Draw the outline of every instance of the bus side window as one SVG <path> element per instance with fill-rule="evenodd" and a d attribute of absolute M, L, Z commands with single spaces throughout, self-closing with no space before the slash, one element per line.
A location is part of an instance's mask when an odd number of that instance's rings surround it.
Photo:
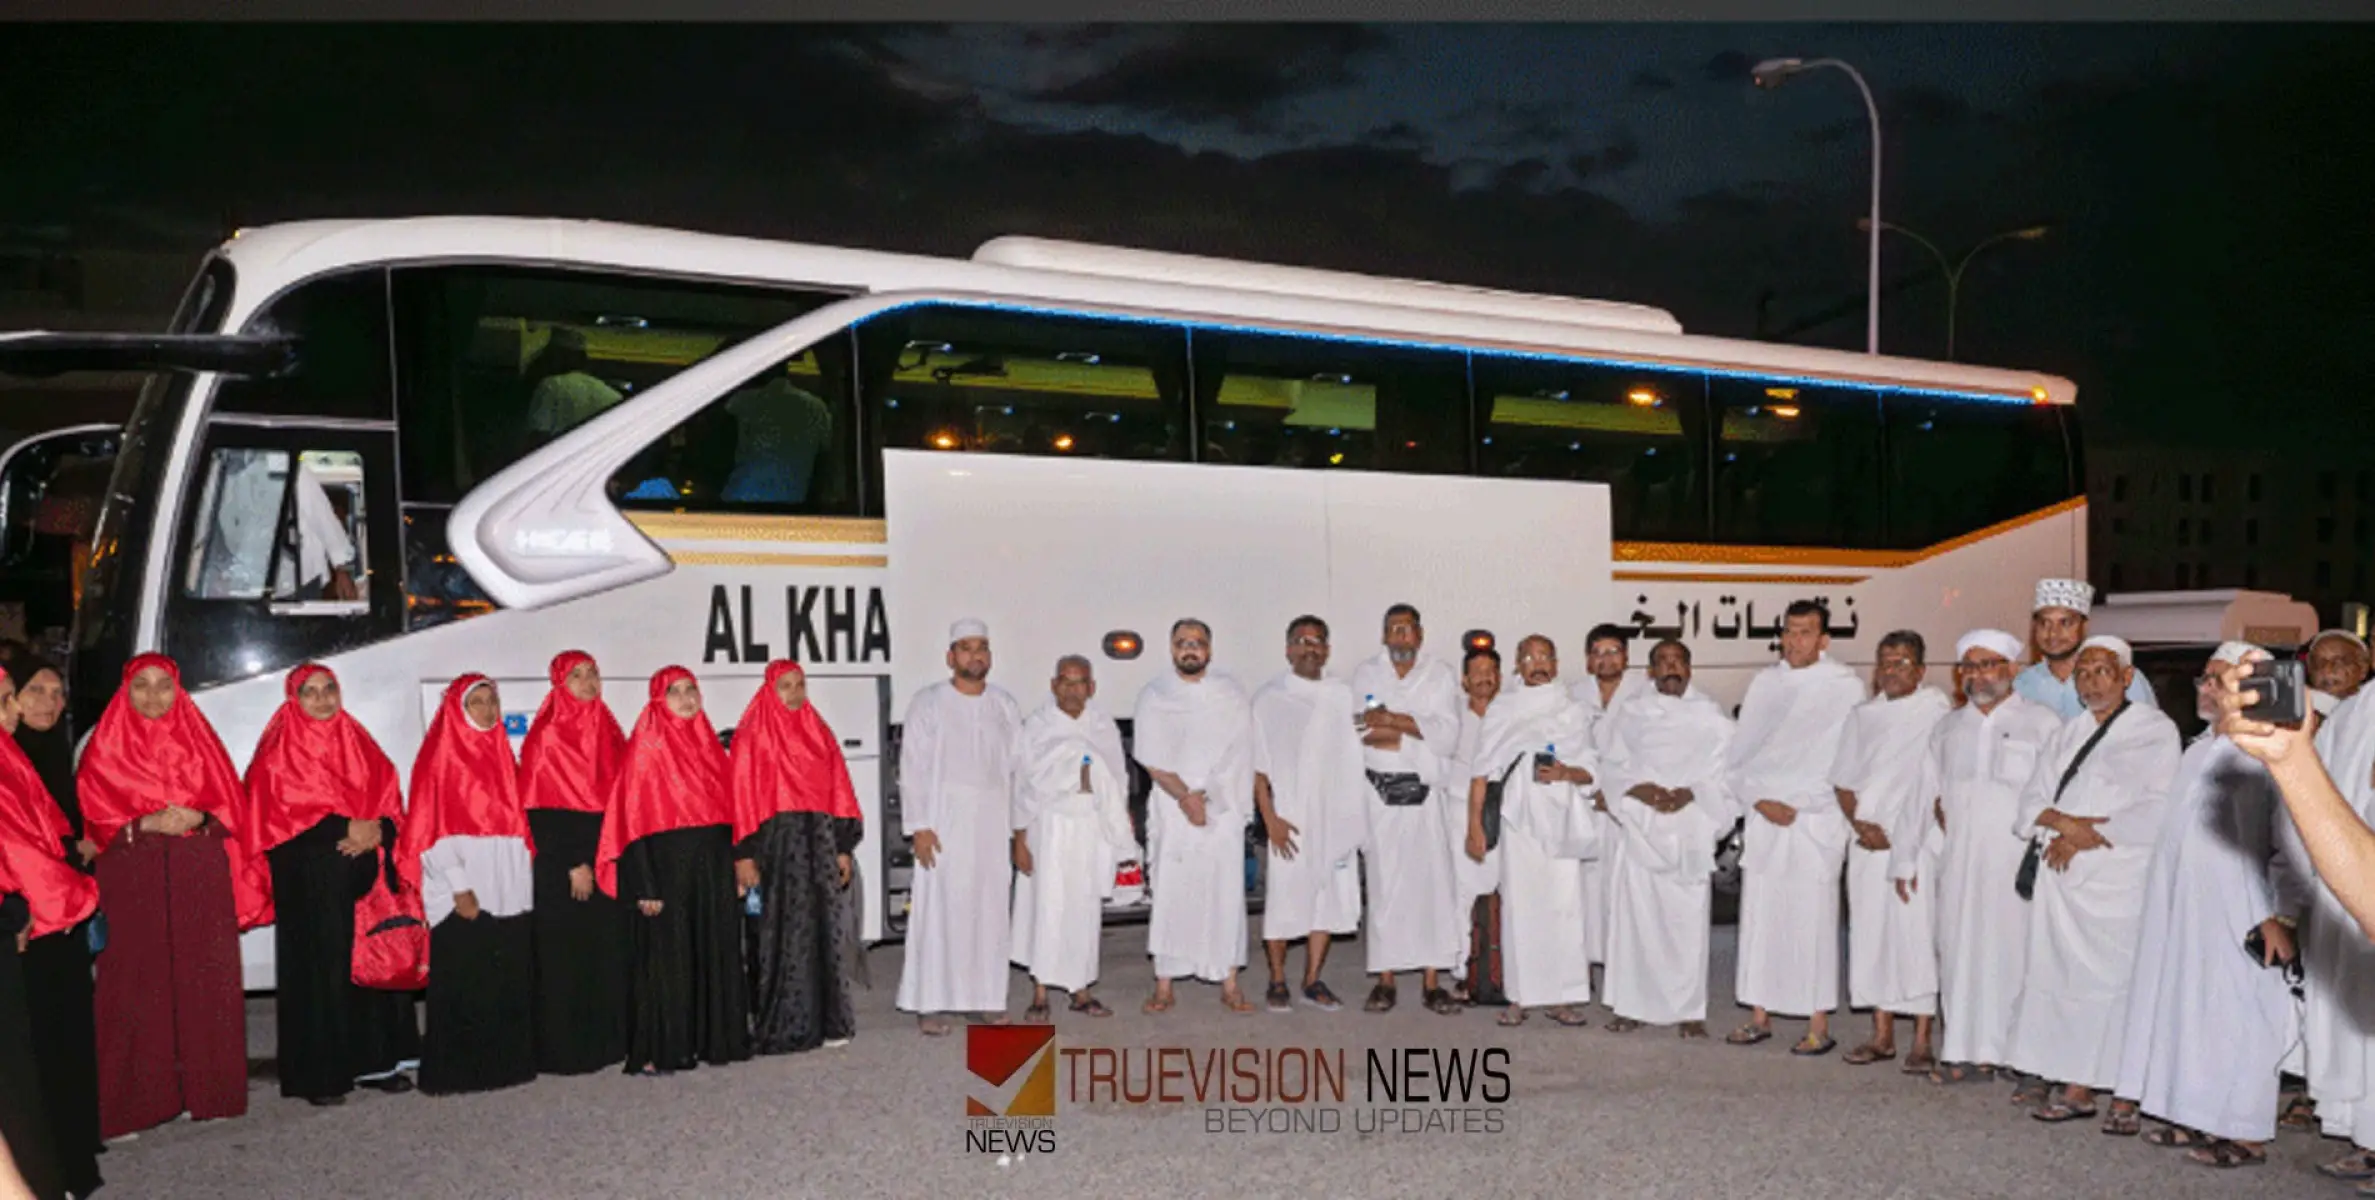
<path fill-rule="evenodd" d="M 1884 540 L 1881 518 L 1880 423 L 1877 393 L 1869 389 L 1717 375 L 1709 378 L 1711 418 L 1718 422 L 1715 470 L 1715 541 L 1726 544 L 1853 548 L 1877 548 Z"/>
<path fill-rule="evenodd" d="M 344 616 L 369 611 L 360 582 L 368 555 L 361 456 L 345 451 L 300 451 L 292 474 L 290 454 L 278 449 L 217 448 L 208 463 L 184 591 L 189 597 L 204 600 L 270 600 L 277 614 L 303 616 Z"/>
<path fill-rule="evenodd" d="M 2059 407 L 1891 392 L 1882 400 L 1887 424 L 1889 544 L 1899 548 L 1921 548 L 2049 508 L 2077 494 Z"/>
<path fill-rule="evenodd" d="M 1194 368 L 1205 461 L 1245 465 L 1454 474 L 1468 471 L 1467 361 L 1462 351 L 1379 345 L 1312 337 L 1198 329 L 1193 333 Z"/>
<path fill-rule="evenodd" d="M 849 339 L 833 336 L 763 371 L 699 411 L 631 459 L 610 481 L 611 496 L 622 509 L 675 509 L 691 506 L 709 510 L 827 516 L 858 513 L 855 464 L 857 433 L 851 402 Z"/>
<path fill-rule="evenodd" d="M 1587 362 L 1477 355 L 1474 374 L 1480 427 L 1479 474 L 1489 478 L 1525 478 L 1604 482 L 1610 486 L 1613 534 L 1619 541 L 1704 541 L 1707 535 L 1708 494 L 1705 461 L 1704 376 L 1699 372 L 1634 368 Z"/>

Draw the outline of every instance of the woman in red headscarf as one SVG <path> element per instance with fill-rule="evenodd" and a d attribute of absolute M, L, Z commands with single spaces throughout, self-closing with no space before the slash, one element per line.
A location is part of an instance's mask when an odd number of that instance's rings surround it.
<path fill-rule="evenodd" d="M 486 1091 L 533 1079 L 532 840 L 517 784 L 516 768 L 495 685 L 483 675 L 468 674 L 449 685 L 414 763 L 410 809 L 399 841 L 399 868 L 419 887 L 431 934 L 426 1037 L 419 1074 L 420 1089 L 430 1095 Z"/>
<path fill-rule="evenodd" d="M 852 948 L 846 935 L 853 853 L 862 835 L 862 819 L 840 741 L 808 700 L 804 672 L 795 662 L 779 660 L 768 664 L 765 685 L 753 696 L 732 736 L 731 776 L 736 822 L 738 885 L 761 892 L 760 912 L 748 919 L 754 953 L 753 1050 L 760 1054 L 790 1053 L 846 1043 L 854 1034 L 854 1010 L 847 967 Z"/>
<path fill-rule="evenodd" d="M 592 657 L 572 649 L 551 662 L 552 689 L 544 698 L 521 749 L 520 781 L 537 851 L 534 864 L 534 924 L 537 1064 L 543 1074 L 582 1074 L 621 1063 L 626 1051 L 629 928 L 624 905 L 595 887 L 594 872 L 609 791 L 625 755 L 625 737 L 613 713 L 601 698 L 601 678 Z"/>
<path fill-rule="evenodd" d="M 111 1138 L 155 1126 L 186 1112 L 201 1120 L 243 1115 L 247 1109 L 246 1036 L 238 930 L 261 919 L 265 903 L 237 839 L 245 802 L 240 781 L 217 735 L 180 685 L 177 666 L 165 655 L 146 653 L 126 663 L 123 688 L 111 699 L 85 745 L 76 775 L 87 835 L 100 849 L 96 870 L 110 935 L 98 959 L 95 986 L 102 1135 Z"/>
<path fill-rule="evenodd" d="M 275 944 L 277 1056 L 282 1095 L 324 1106 L 338 1105 L 357 1083 L 396 1094 L 413 1089 L 400 1067 L 420 1055 L 412 995 L 356 986 L 352 961 L 356 901 L 376 882 L 395 841 L 402 805 L 397 770 L 373 738 L 343 707 L 339 683 L 328 667 L 305 663 L 286 675 L 284 703 L 267 724 L 248 767 L 244 849 L 257 859 L 255 879 L 266 885 Z"/>
<path fill-rule="evenodd" d="M 684 667 L 668 667 L 652 677 L 647 705 L 630 735 L 626 760 L 612 789 L 596 864 L 597 880 L 604 892 L 635 901 L 628 1065 L 631 1074 L 658 1075 L 708 1062 L 715 1065 L 749 1058 L 746 980 L 741 970 L 736 885 L 730 858 L 734 820 L 727 756 L 702 708 L 698 684 Z"/>
<path fill-rule="evenodd" d="M 0 670 L 0 1138 L 10 1146 L 36 1196 L 87 1195 L 99 1187 L 94 1045 L 87 1013 L 91 995 L 85 922 L 97 909 L 99 887 L 66 859 L 74 830 L 50 796 L 34 765 L 11 738 L 19 723 L 15 681 Z M 59 1020 L 60 1000 L 76 995 L 84 1006 L 81 1020 Z M 79 1046 L 56 1045 L 79 1035 Z"/>

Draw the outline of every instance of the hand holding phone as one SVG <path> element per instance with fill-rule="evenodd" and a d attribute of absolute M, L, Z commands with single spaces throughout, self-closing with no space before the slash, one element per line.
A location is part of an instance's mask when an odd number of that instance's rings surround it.
<path fill-rule="evenodd" d="M 2280 725 L 2297 726 L 2307 719 L 2308 701 L 2304 662 L 2297 659 L 2263 659 L 2250 664 L 2250 670 L 2239 682 L 2240 689 L 2256 694 L 2256 701 L 2243 709 L 2241 715 L 2247 719 Z"/>

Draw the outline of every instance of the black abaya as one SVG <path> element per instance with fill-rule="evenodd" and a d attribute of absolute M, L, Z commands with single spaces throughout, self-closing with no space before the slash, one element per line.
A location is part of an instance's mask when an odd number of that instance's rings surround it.
<path fill-rule="evenodd" d="M 752 1039 L 755 1054 L 777 1054 L 812 1050 L 828 1040 L 846 1040 L 855 1034 L 854 1006 L 846 970 L 848 951 L 842 910 L 857 898 L 840 884 L 836 856 L 853 852 L 863 829 L 859 821 L 811 811 L 777 813 L 740 846 L 740 855 L 756 862 L 762 878 L 762 912 L 747 919 L 753 976 Z"/>
<path fill-rule="evenodd" d="M 97 1158 L 101 1143 L 99 1114 L 93 977 L 87 924 L 33 940 L 20 959 L 29 1008 L 34 1055 L 56 1148 L 56 1159 L 64 1187 L 76 1196 L 87 1196 L 98 1190 L 103 1181 Z"/>
<path fill-rule="evenodd" d="M 623 903 L 595 889 L 585 901 L 573 899 L 569 880 L 570 868 L 594 863 L 604 813 L 531 808 L 527 814 L 536 848 L 533 865 L 534 1019 L 537 1070 L 550 1074 L 582 1074 L 619 1064 L 626 1056 L 631 933 Z"/>
<path fill-rule="evenodd" d="M 426 1036 L 419 1074 L 419 1090 L 434 1095 L 494 1090 L 527 1082 L 536 1075 L 533 1018 L 532 930 L 529 913 L 499 918 L 483 913 L 475 919 L 464 919 L 457 911 L 432 929 Z"/>
<path fill-rule="evenodd" d="M 623 898 L 660 900 L 663 910 L 654 917 L 631 910 L 634 955 L 627 1069 L 634 1073 L 649 1065 L 661 1070 L 687 1069 L 702 1061 L 718 1065 L 750 1058 L 746 982 L 741 966 L 739 900 L 735 892 L 729 827 L 718 825 L 668 831 L 631 843 L 621 860 L 618 887 Z"/>
<path fill-rule="evenodd" d="M 36 1198 L 58 1200 L 65 1192 L 32 1039 L 30 1015 L 22 968 L 14 943 L 17 931 L 24 928 L 29 918 L 22 898 L 12 895 L 0 901 L 0 965 L 0 1141 L 5 1141 L 18 1173 Z"/>
<path fill-rule="evenodd" d="M 351 981 L 355 902 L 372 886 L 382 858 L 377 852 L 348 858 L 336 849 L 350 827 L 347 817 L 332 815 L 267 853 L 274 891 L 277 1054 L 281 1093 L 291 1098 L 332 1098 L 350 1093 L 357 1078 L 387 1074 L 422 1052 L 411 993 L 359 987 Z M 396 836 L 392 821 L 382 821 L 382 837 L 391 844 Z"/>

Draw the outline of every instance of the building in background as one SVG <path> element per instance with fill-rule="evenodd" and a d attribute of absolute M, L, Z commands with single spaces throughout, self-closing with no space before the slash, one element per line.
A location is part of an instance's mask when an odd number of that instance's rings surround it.
<path fill-rule="evenodd" d="M 2343 603 L 2367 600 L 2375 590 L 2375 456 L 2311 447 L 2286 455 L 2201 447 L 2088 447 L 2089 545 L 2094 582 L 2108 592 L 2243 588 L 2285 593 L 2315 605 L 2329 626 L 2338 621 Z"/>

